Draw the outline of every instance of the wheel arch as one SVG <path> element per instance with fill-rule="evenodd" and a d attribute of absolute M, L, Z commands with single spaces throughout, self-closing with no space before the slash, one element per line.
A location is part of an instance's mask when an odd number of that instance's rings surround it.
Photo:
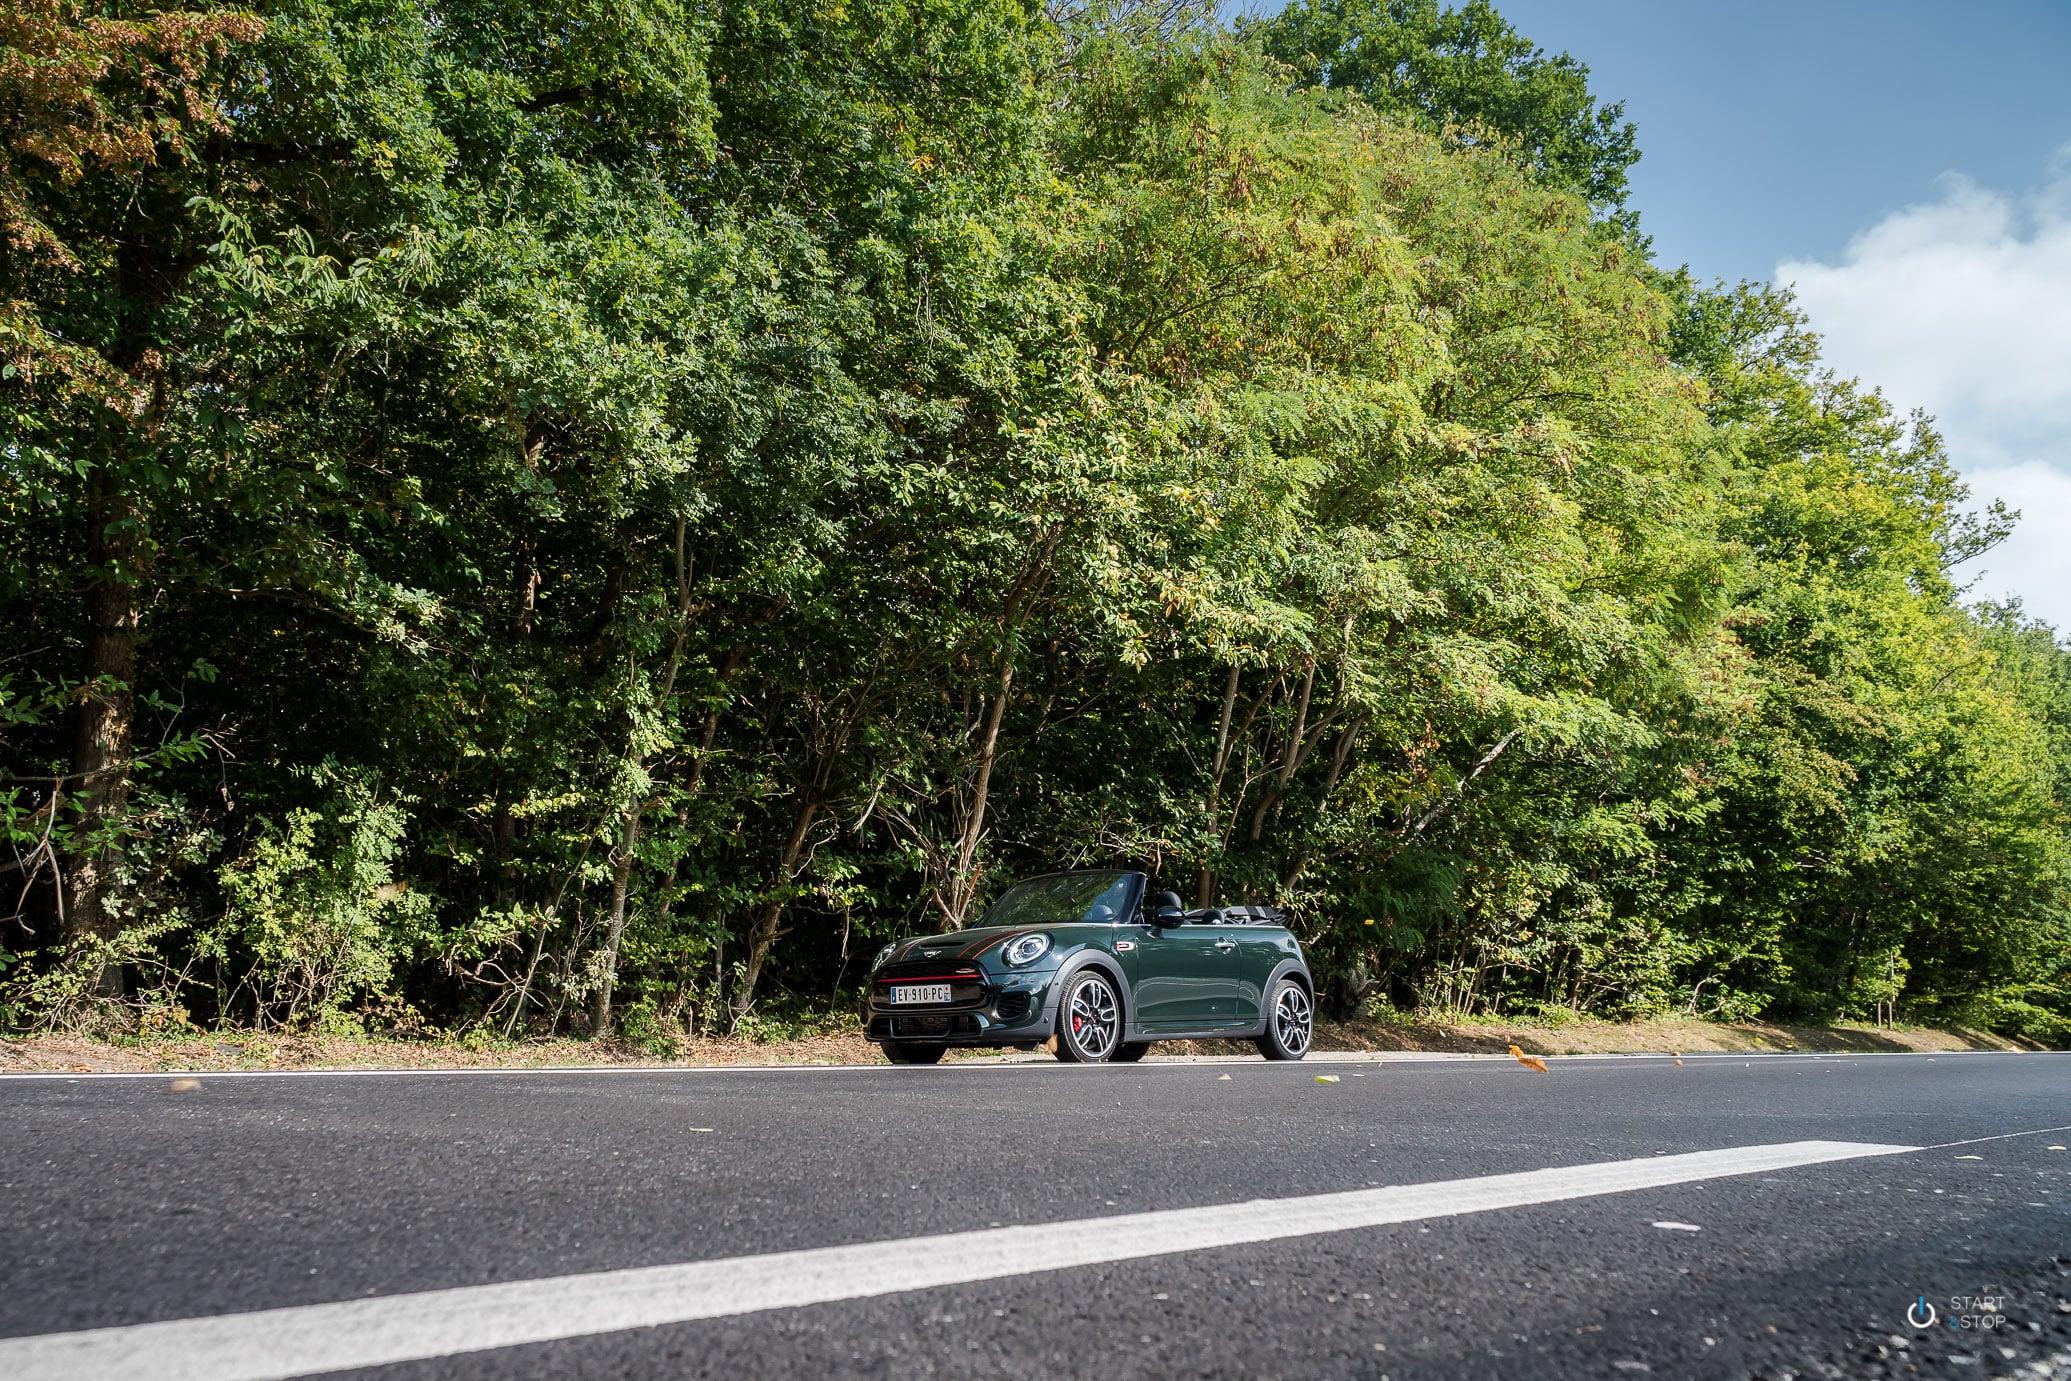
<path fill-rule="evenodd" d="M 1313 1005 L 1316 1000 L 1316 990 L 1313 978 L 1304 961 L 1297 959 L 1288 959 L 1275 966 L 1268 977 L 1262 997 L 1270 994 L 1274 986 L 1284 978 L 1294 978 L 1301 984 Z"/>
<path fill-rule="evenodd" d="M 1122 1005 L 1123 1027 L 1121 1038 L 1126 1040 L 1135 1027 L 1136 1013 L 1132 989 L 1120 963 L 1115 957 L 1090 946 L 1066 960 L 1050 983 L 1045 1005 L 1045 1024 L 1054 1029 L 1065 990 L 1071 981 L 1088 968 L 1098 969 L 1114 986 Z"/>

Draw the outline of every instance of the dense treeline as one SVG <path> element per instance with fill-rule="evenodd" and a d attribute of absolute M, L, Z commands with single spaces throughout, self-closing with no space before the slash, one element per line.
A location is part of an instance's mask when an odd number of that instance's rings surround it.
<path fill-rule="evenodd" d="M 1185 5 L 1040 11 L 1016 0 L 809 5 L 789 0 L 280 0 L 233 12 L 19 0 L 0 21 L 0 520 L 6 527 L 0 761 L 18 903 L 0 946 L 11 1022 L 653 1033 L 752 1022 L 758 1005 L 852 986 L 883 935 L 966 923 L 1008 877 L 1042 867 L 1126 860 L 1194 896 L 1271 897 L 1289 906 L 1339 999 L 1455 1011 L 1908 1016 L 2062 1036 L 2071 1006 L 2071 651 L 2015 608 L 1967 607 L 1949 572 L 2002 536 L 2009 515 L 1976 517 L 1930 423 L 1827 371 L 1787 293 L 1663 272 L 1622 201 L 1636 136 L 1571 59 L 1540 54 L 1484 4 L 1312 0 L 1231 33 Z"/>

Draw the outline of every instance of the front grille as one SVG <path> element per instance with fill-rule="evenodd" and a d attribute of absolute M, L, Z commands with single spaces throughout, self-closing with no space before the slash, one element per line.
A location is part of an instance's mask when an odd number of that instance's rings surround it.
<path fill-rule="evenodd" d="M 954 1035 L 977 1035 L 980 1029 L 977 1016 L 966 1013 L 927 1015 L 876 1016 L 867 1024 L 868 1039 L 881 1040 L 941 1039 Z"/>

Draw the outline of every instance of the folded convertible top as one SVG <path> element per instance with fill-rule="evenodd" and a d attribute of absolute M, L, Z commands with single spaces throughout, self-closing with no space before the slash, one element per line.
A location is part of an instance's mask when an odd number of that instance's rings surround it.
<path fill-rule="evenodd" d="M 1214 924 L 1280 926 L 1286 925 L 1286 913 L 1280 908 L 1260 903 L 1225 907 L 1214 907 L 1191 910 L 1185 913 L 1186 922 L 1192 924 Z"/>

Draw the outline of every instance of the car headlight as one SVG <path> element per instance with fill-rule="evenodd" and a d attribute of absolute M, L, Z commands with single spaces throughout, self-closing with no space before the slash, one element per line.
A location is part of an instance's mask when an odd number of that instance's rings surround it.
<path fill-rule="evenodd" d="M 1052 944 L 1049 935 L 1037 933 L 1021 936 L 1009 942 L 1002 950 L 1002 957 L 1007 964 L 1017 966 L 1029 964 L 1047 952 Z"/>
<path fill-rule="evenodd" d="M 886 946 L 880 951 L 872 962 L 871 967 L 872 972 L 881 967 L 891 956 L 897 947 L 897 941 Z"/>

